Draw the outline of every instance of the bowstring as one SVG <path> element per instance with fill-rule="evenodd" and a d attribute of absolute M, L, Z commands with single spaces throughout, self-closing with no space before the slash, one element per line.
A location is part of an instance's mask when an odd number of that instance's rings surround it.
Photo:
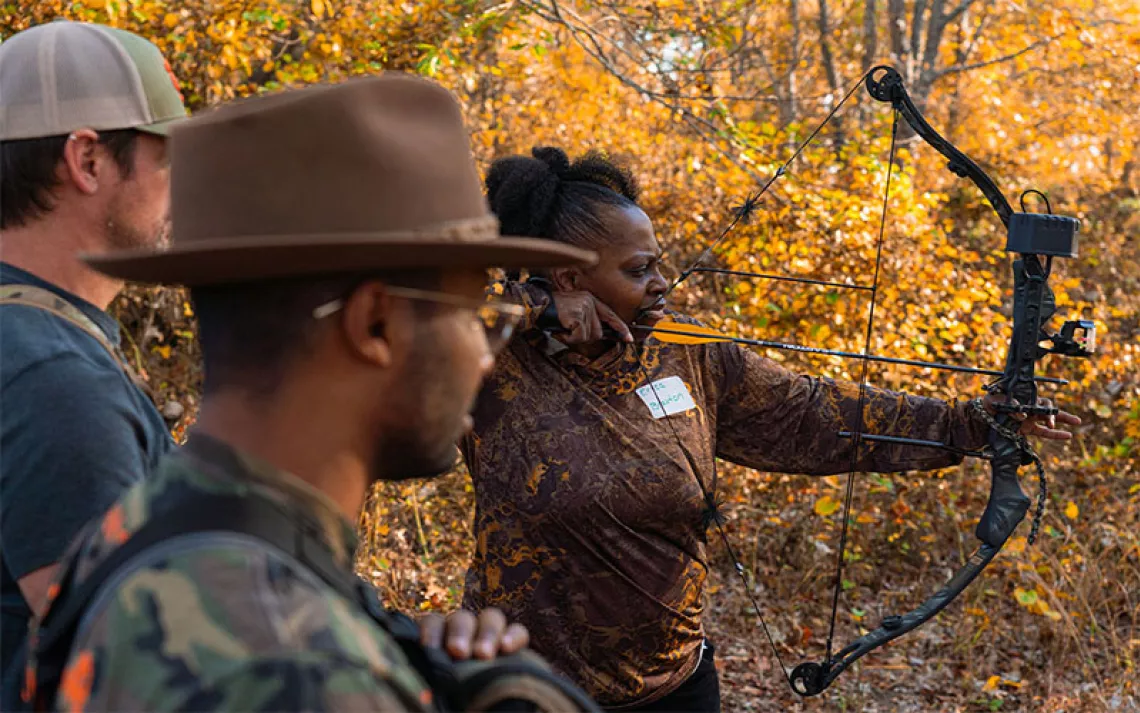
<path fill-rule="evenodd" d="M 756 193 L 748 195 L 742 204 L 735 209 L 733 220 L 721 231 L 716 239 L 706 247 L 690 265 L 683 270 L 665 292 L 666 297 L 678 286 L 693 273 L 695 269 L 701 264 L 739 223 L 747 221 L 759 200 L 779 178 L 786 174 L 789 166 L 815 138 L 854 94 L 874 70 L 870 69 L 855 82 L 841 99 L 803 142 L 797 146 L 792 154 L 763 185 Z"/>
<path fill-rule="evenodd" d="M 665 412 L 664 405 L 652 384 L 651 378 L 638 352 L 637 363 L 647 384 L 696 480 L 706 506 L 712 514 L 712 520 L 742 582 L 767 640 L 788 685 L 795 691 L 790 675 L 764 617 L 759 603 L 751 588 L 746 572 L 731 543 L 723 526 L 723 518 L 715 501 L 715 493 L 710 493 L 701 478 L 694 459 L 685 447 L 678 431 Z M 852 84 L 843 97 L 757 192 L 746 197 L 742 205 L 735 209 L 733 218 L 711 243 L 685 268 L 666 290 L 666 297 L 693 273 L 739 223 L 747 221 L 759 200 L 779 178 L 785 175 L 789 166 L 803 151 L 851 98 L 874 69 L 868 71 Z M 847 531 L 847 518 L 853 493 L 853 477 L 849 477 L 835 591 L 827 647 L 829 660 L 831 654 L 841 578 L 842 561 Z M 864 357 L 869 353 L 874 301 L 877 290 L 886 212 L 886 199 L 885 195 L 876 259 L 875 279 L 871 291 L 871 318 L 869 322 Z M 853 456 L 857 455 L 862 433 L 862 408 L 864 399 L 868 360 L 864 359 L 863 378 L 860 387 L 859 413 L 860 427 L 853 440 Z M 893 166 L 897 129 L 898 113 L 896 109 L 893 120 L 890 159 Z M 887 180 L 887 192 L 889 196 L 890 168 Z M 853 469 L 858 460 L 853 458 Z"/>
<path fill-rule="evenodd" d="M 864 410 L 866 402 L 867 382 L 873 325 L 879 280 L 891 181 L 894 165 L 899 114 L 898 110 L 894 110 L 892 115 L 891 140 L 875 260 L 874 276 L 870 291 L 870 301 L 857 406 L 857 428 L 853 431 L 851 463 L 847 479 L 840 539 L 836 565 L 835 582 L 825 661 L 831 662 L 833 653 L 833 645 L 842 580 L 844 559 L 854 487 L 855 475 L 859 460 L 859 453 L 863 440 L 865 423 Z"/>

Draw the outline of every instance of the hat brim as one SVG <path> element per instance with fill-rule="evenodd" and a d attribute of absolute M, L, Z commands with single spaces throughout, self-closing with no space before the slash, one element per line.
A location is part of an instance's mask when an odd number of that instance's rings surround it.
<path fill-rule="evenodd" d="M 596 253 L 549 240 L 509 237 L 485 241 L 462 242 L 451 240 L 384 240 L 369 236 L 310 236 L 291 236 L 240 244 L 231 239 L 198 241 L 166 250 L 131 250 L 99 255 L 80 255 L 83 261 L 97 271 L 122 280 L 142 283 L 191 286 L 212 284 L 241 283 L 315 275 L 410 269 L 459 268 L 540 268 L 593 265 L 597 260 Z"/>
<path fill-rule="evenodd" d="M 170 136 L 170 133 L 173 127 L 186 120 L 189 117 L 181 116 L 149 124 L 132 127 L 139 131 L 166 138 Z"/>

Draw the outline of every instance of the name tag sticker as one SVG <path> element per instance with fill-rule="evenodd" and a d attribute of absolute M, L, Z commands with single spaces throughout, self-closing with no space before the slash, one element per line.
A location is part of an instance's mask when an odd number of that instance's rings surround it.
<path fill-rule="evenodd" d="M 671 376 L 639 388 L 635 391 L 649 409 L 652 416 L 656 419 L 694 409 L 696 405 L 689 390 L 679 376 Z"/>

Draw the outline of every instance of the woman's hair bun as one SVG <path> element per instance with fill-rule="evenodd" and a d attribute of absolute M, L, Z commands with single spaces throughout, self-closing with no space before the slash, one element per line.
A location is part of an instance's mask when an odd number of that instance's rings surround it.
<path fill-rule="evenodd" d="M 603 153 L 590 151 L 572 163 L 565 151 L 557 147 L 537 146 L 531 149 L 531 156 L 516 155 L 500 158 L 492 163 L 485 180 L 489 205 L 499 221 L 503 234 L 563 240 L 570 234 L 586 231 L 583 227 L 592 220 L 588 216 L 597 204 L 610 205 L 636 204 L 639 193 L 637 182 L 631 172 L 613 162 Z"/>
<path fill-rule="evenodd" d="M 567 155 L 563 150 L 556 147 L 534 147 L 531 152 L 533 157 L 546 165 L 555 176 L 562 178 L 566 176 L 571 170 L 571 164 Z"/>
<path fill-rule="evenodd" d="M 494 161 L 485 178 L 488 203 L 500 222 L 500 226 L 504 234 L 537 237 L 549 237 L 551 213 L 559 193 L 561 180 L 548 161 L 538 155 L 540 149 L 536 149 L 534 158 L 523 155 L 508 156 Z M 548 149 L 542 156 L 549 156 L 550 152 L 560 153 L 568 169 L 570 163 L 559 149 Z M 551 157 L 556 163 L 558 157 Z"/>

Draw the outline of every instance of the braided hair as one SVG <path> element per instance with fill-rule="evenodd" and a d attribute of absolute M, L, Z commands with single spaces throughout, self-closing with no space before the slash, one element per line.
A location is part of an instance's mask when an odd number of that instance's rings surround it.
<path fill-rule="evenodd" d="M 486 177 L 486 186 L 491 209 L 499 220 L 504 235 L 549 239 L 588 249 L 600 247 L 606 242 L 605 225 L 598 209 L 603 205 L 620 208 L 637 207 L 639 188 L 633 174 L 593 150 L 572 163 L 564 151 L 554 147 L 534 147 L 530 157 L 520 155 L 505 157 L 494 161 Z"/>

